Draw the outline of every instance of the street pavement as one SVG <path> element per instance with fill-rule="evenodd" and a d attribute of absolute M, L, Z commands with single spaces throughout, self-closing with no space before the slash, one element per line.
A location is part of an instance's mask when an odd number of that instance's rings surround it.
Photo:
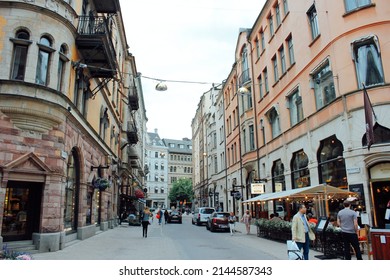
<path fill-rule="evenodd" d="M 192 259 L 194 255 L 192 255 L 187 251 L 196 250 L 190 247 L 185 249 L 179 247 L 172 235 L 180 234 L 180 227 L 187 226 L 194 236 L 201 234 L 207 234 L 206 229 L 191 225 L 191 215 L 183 215 L 183 225 L 172 225 L 177 227 L 168 231 L 170 224 L 166 225 L 158 225 L 155 219 L 149 229 L 148 238 L 142 238 L 142 228 L 137 226 L 130 226 L 123 224 L 113 229 L 98 234 L 92 237 L 82 241 L 77 241 L 61 250 L 55 252 L 39 253 L 32 255 L 35 260 L 133 260 L 185 260 Z M 258 252 L 257 257 L 261 259 L 278 260 L 287 260 L 287 247 L 285 243 L 279 242 L 257 237 L 257 230 L 255 225 L 252 225 L 250 234 L 246 234 L 245 224 L 241 223 L 236 223 L 236 228 L 237 232 L 232 236 L 228 233 L 216 233 L 212 238 L 217 238 L 233 245 L 239 259 L 243 257 L 237 248 L 249 248 Z M 206 244 L 197 244 L 195 240 L 192 246 L 204 246 L 204 252 L 211 252 L 206 259 L 234 259 L 234 255 L 226 258 L 231 252 L 227 253 L 226 248 L 222 248 L 214 239 L 215 248 Z M 323 255 L 321 253 L 310 249 L 309 260 L 320 260 L 314 256 Z M 210 250 L 219 250 L 222 252 L 214 256 Z M 363 257 L 367 260 L 367 254 Z M 193 239 L 188 239 L 187 243 Z M 198 248 L 200 253 L 202 248 Z"/>

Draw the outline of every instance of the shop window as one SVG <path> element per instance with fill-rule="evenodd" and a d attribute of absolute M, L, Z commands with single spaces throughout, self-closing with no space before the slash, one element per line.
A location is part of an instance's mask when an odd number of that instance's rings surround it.
<path fill-rule="evenodd" d="M 386 127 L 382 126 L 377 123 L 376 122 L 373 128 L 374 134 L 374 144 L 386 143 L 390 143 L 390 129 Z M 363 147 L 367 146 L 367 143 L 366 134 L 364 134 L 362 140 L 362 145 Z"/>
<path fill-rule="evenodd" d="M 347 175 L 346 172 L 345 161 L 343 157 L 343 151 L 344 151 L 342 143 L 334 136 L 333 136 L 321 141 L 319 150 L 318 151 L 318 161 L 319 175 L 320 183 L 326 183 L 332 186 L 337 187 L 348 189 Z"/>
<path fill-rule="evenodd" d="M 367 87 L 385 83 L 384 82 L 384 77 L 382 64 L 379 45 L 377 38 L 375 36 L 371 36 L 366 38 L 356 41 L 352 44 L 353 48 L 353 57 L 355 64 L 356 71 L 358 80 L 358 87 L 363 88 L 363 83 Z"/>
<path fill-rule="evenodd" d="M 306 154 L 303 150 L 294 153 L 291 161 L 292 179 L 292 187 L 293 189 L 298 188 L 309 186 L 310 186 L 310 173 L 308 167 L 308 158 Z"/>
<path fill-rule="evenodd" d="M 280 159 L 276 161 L 274 161 L 272 169 L 272 178 L 273 192 L 284 191 L 286 190 L 285 183 L 284 170 L 284 166 L 281 160 Z"/>
<path fill-rule="evenodd" d="M 14 45 L 11 68 L 11 79 L 16 80 L 24 80 L 27 60 L 28 47 L 32 42 L 29 40 L 30 36 L 28 32 L 24 30 L 20 30 L 15 34 L 15 38 L 10 38 Z"/>
<path fill-rule="evenodd" d="M 80 167 L 79 158 L 77 153 L 74 148 L 68 158 L 67 169 L 67 173 L 65 191 L 65 198 L 64 221 L 64 225 L 65 231 L 74 232 L 77 228 L 77 222 L 78 210 L 79 198 L 78 191 L 79 193 L 80 175 Z"/>

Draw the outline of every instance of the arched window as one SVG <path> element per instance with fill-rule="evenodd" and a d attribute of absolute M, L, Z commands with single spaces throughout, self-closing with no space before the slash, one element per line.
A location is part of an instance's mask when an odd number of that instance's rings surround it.
<path fill-rule="evenodd" d="M 280 159 L 275 161 L 274 162 L 272 169 L 272 178 L 273 192 L 283 191 L 286 190 L 285 184 L 284 167 L 284 166 L 281 160 Z"/>
<path fill-rule="evenodd" d="M 343 145 L 334 135 L 330 137 L 321 141 L 320 143 L 320 147 L 318 151 L 318 159 L 319 177 L 320 183 L 326 183 L 332 186 L 344 188 L 348 188 L 347 176 L 346 172 L 345 161 L 343 157 Z"/>
<path fill-rule="evenodd" d="M 390 143 L 390 129 L 386 127 L 382 126 L 377 123 L 375 123 L 374 127 L 373 125 L 374 137 L 374 144 L 386 143 Z M 367 141 L 366 134 L 364 134 L 362 140 L 362 147 L 367 146 Z"/>
<path fill-rule="evenodd" d="M 100 119 L 100 124 L 99 133 L 100 137 L 104 140 L 106 139 L 107 131 L 107 130 L 109 126 L 109 121 L 108 112 L 107 114 L 108 109 L 106 106 L 105 110 L 102 106 L 101 110 Z"/>
<path fill-rule="evenodd" d="M 303 150 L 294 153 L 291 161 L 292 179 L 292 187 L 293 189 L 298 188 L 309 186 L 310 186 L 310 173 L 308 167 L 308 158 L 306 154 Z"/>
<path fill-rule="evenodd" d="M 68 158 L 67 169 L 67 173 L 65 195 L 64 223 L 64 227 L 66 231 L 75 231 L 77 228 L 77 222 L 79 198 L 78 191 L 79 193 L 80 177 L 80 166 L 79 157 L 75 149 L 72 149 L 72 151 Z"/>
<path fill-rule="evenodd" d="M 38 56 L 38 61 L 36 71 L 36 83 L 42 85 L 47 85 L 48 83 L 49 74 L 50 54 L 55 51 L 52 47 L 52 40 L 47 36 L 42 36 L 39 43 L 38 44 L 39 49 Z"/>
<path fill-rule="evenodd" d="M 15 38 L 11 38 L 11 40 L 14 44 L 11 69 L 11 79 L 16 80 L 24 80 L 25 76 L 25 72 L 27 59 L 28 47 L 32 42 L 29 40 L 30 36 L 28 32 L 24 30 L 20 30 L 15 34 Z"/>
<path fill-rule="evenodd" d="M 275 106 L 267 112 L 267 115 L 271 126 L 272 138 L 273 139 L 280 135 L 281 134 L 280 119 L 279 114 Z"/>

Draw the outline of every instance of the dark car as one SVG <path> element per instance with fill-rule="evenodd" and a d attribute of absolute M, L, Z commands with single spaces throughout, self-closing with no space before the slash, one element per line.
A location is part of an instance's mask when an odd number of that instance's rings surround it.
<path fill-rule="evenodd" d="M 213 232 L 219 230 L 225 231 L 229 231 L 230 229 L 229 230 L 228 218 L 230 214 L 229 212 L 213 212 L 209 218 L 208 218 L 206 226 L 207 229 Z"/>
<path fill-rule="evenodd" d="M 182 222 L 182 216 L 181 212 L 177 211 L 171 211 L 168 216 L 167 222 L 170 223 L 176 222 L 181 224 Z"/>

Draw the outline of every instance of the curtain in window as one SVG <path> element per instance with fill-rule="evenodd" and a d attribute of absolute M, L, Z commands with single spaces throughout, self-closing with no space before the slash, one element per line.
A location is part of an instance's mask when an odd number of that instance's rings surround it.
<path fill-rule="evenodd" d="M 15 47 L 13 61 L 13 65 L 11 79 L 22 80 L 24 80 L 27 56 L 27 47 L 25 46 L 16 45 Z"/>
<path fill-rule="evenodd" d="M 48 68 L 49 60 L 49 53 L 48 53 L 41 50 L 40 49 L 38 57 L 38 61 L 36 73 L 36 83 L 42 85 L 46 85 L 47 79 Z"/>

